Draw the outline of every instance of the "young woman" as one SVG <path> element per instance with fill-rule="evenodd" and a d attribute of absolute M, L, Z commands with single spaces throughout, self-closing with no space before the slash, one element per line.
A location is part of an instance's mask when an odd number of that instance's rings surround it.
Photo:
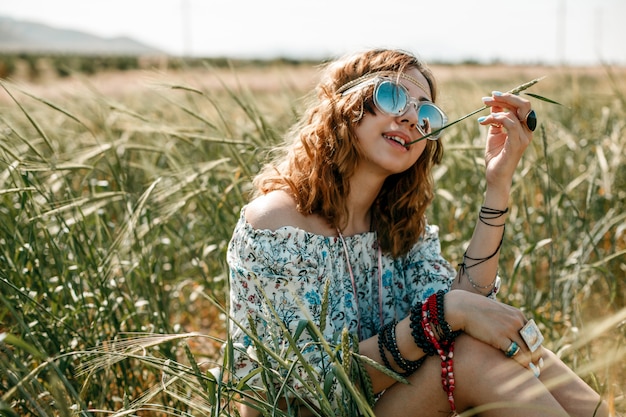
<path fill-rule="evenodd" d="M 497 268 L 513 175 L 530 140 L 537 120 L 529 102 L 519 96 L 497 92 L 482 100 L 492 111 L 478 122 L 489 127 L 485 148 L 486 188 L 478 222 L 461 266 L 456 273 L 441 255 L 436 226 L 428 224 L 424 213 L 434 197 L 432 169 L 442 158 L 443 149 L 436 130 L 446 124 L 445 114 L 436 106 L 436 81 L 428 68 L 411 53 L 395 50 L 370 50 L 329 63 L 317 88 L 317 98 L 291 133 L 282 153 L 254 178 L 256 197 L 242 210 L 229 247 L 231 328 L 235 349 L 234 376 L 244 378 L 258 367 L 252 336 L 279 352 L 286 352 L 289 344 L 279 326 L 298 336 L 296 343 L 307 363 L 323 384 L 329 371 L 325 355 L 307 332 L 296 332 L 303 318 L 319 325 L 325 340 L 334 344 L 343 328 L 358 337 L 358 352 L 408 379 L 407 385 L 372 366 L 366 368 L 376 400 L 373 411 L 380 416 L 438 416 L 473 409 L 482 416 L 607 416 L 606 406 L 596 393 L 541 344 L 542 337 L 536 326 L 517 309 L 494 300 L 499 284 Z M 299 364 L 292 370 L 304 379 L 312 377 Z M 290 390 L 303 389 L 300 378 L 290 379 Z M 254 407 L 242 407 L 243 415 L 256 415 Z M 316 410 L 316 398 L 306 398 L 310 410 Z M 258 373 L 247 382 L 262 387 Z M 341 401 L 338 393 L 330 393 L 330 401 Z M 326 297 L 329 309 L 321 308 Z"/>

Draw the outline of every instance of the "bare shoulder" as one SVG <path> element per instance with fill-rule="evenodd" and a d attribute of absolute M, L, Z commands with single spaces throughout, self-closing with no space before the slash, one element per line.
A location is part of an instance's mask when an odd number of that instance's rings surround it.
<path fill-rule="evenodd" d="M 248 223 L 256 229 L 264 229 L 275 230 L 283 226 L 290 225 L 295 225 L 301 222 L 299 217 L 304 217 L 297 211 L 295 200 L 287 193 L 283 191 L 274 191 L 256 198 L 247 205 L 245 212 L 245 216 Z"/>
<path fill-rule="evenodd" d="M 287 192 L 278 190 L 256 198 L 249 203 L 246 207 L 245 212 L 246 221 L 255 229 L 261 229 L 276 230 L 285 226 L 292 226 L 317 234 L 331 235 L 335 232 L 318 216 L 307 216 L 301 213 L 297 210 L 295 200 Z"/>

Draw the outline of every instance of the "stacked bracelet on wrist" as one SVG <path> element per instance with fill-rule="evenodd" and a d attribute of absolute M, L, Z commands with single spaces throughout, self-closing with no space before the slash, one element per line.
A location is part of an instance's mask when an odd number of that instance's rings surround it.
<path fill-rule="evenodd" d="M 406 377 L 415 372 L 423 363 L 428 356 L 438 355 L 441 359 L 442 374 L 442 386 L 447 395 L 451 409 L 454 413 L 456 409 L 453 395 L 455 384 L 453 369 L 453 354 L 455 338 L 462 332 L 454 331 L 445 319 L 444 297 L 445 291 L 439 291 L 432 295 L 423 303 L 418 302 L 410 310 L 410 324 L 412 336 L 417 346 L 424 351 L 425 356 L 415 361 L 410 361 L 401 356 L 397 343 L 395 329 L 398 321 L 394 320 L 384 325 L 380 330 L 378 337 L 378 346 L 379 352 L 385 366 L 392 371 L 396 372 L 386 355 L 386 350 L 390 353 L 397 367 L 405 371 L 399 375 Z"/>
<path fill-rule="evenodd" d="M 490 208 L 482 205 L 479 215 L 479 220 L 484 224 L 488 226 L 495 227 L 505 227 L 505 224 L 492 224 L 486 220 L 493 220 L 501 217 L 508 213 L 508 206 L 505 210 L 501 210 Z"/>
<path fill-rule="evenodd" d="M 398 374 L 404 377 L 407 377 L 414 373 L 423 363 L 426 357 L 423 357 L 415 361 L 411 361 L 404 358 L 401 354 L 397 345 L 397 341 L 395 331 L 397 321 L 393 320 L 382 327 L 379 333 L 378 346 L 380 354 L 386 367 L 395 372 L 394 368 L 391 365 L 385 353 L 385 349 L 390 352 L 394 361 L 404 372 Z"/>
<path fill-rule="evenodd" d="M 415 343 L 419 347 L 428 355 L 433 355 L 437 354 L 441 359 L 442 375 L 442 386 L 447 395 L 451 409 L 454 413 L 456 409 L 453 394 L 455 387 L 455 383 L 453 369 L 453 354 L 455 338 L 462 332 L 453 330 L 445 318 L 444 299 L 445 291 L 440 291 L 432 295 L 423 303 L 418 303 L 412 307 L 410 315 L 412 333 Z"/>
<path fill-rule="evenodd" d="M 436 349 L 428 339 L 424 331 L 422 324 L 422 303 L 417 302 L 411 309 L 410 314 L 410 326 L 412 330 L 412 335 L 415 343 L 419 348 L 423 350 L 425 354 L 429 356 L 433 356 L 437 354 Z"/>
<path fill-rule="evenodd" d="M 456 408 L 453 394 L 455 387 L 455 383 L 453 367 L 454 338 L 437 339 L 435 328 L 439 328 L 437 332 L 441 334 L 446 332 L 443 328 L 447 327 L 450 331 L 449 336 L 454 336 L 457 334 L 451 331 L 449 325 L 445 320 L 443 306 L 443 292 L 440 292 L 429 297 L 426 302 L 422 305 L 422 326 L 427 337 L 437 351 L 441 359 L 441 369 L 442 387 L 447 395 L 452 413 L 456 413 Z M 441 302 L 438 301 L 441 296 Z"/>
<path fill-rule="evenodd" d="M 502 237 L 495 251 L 489 256 L 482 258 L 475 258 L 468 256 L 466 251 L 463 256 L 463 261 L 460 265 L 460 274 L 466 276 L 471 286 L 480 293 L 493 298 L 497 293 L 500 285 L 498 273 L 488 285 L 481 285 L 474 281 L 469 272 L 469 269 L 485 262 L 491 259 L 497 255 L 503 243 L 505 224 L 495 224 L 490 221 L 501 217 L 508 213 L 508 208 L 500 210 L 482 206 L 479 215 L 480 222 L 491 227 L 501 227 L 503 230 Z M 474 262 L 470 265 L 466 262 L 469 260 Z M 482 291 L 487 290 L 486 294 Z"/>
<path fill-rule="evenodd" d="M 439 340 L 445 343 L 452 341 L 462 332 L 458 331 L 453 331 L 450 325 L 445 319 L 444 301 L 444 297 L 445 293 L 442 291 L 438 291 L 435 295 L 435 300 L 434 304 L 436 305 L 435 313 L 436 311 L 436 319 L 431 322 L 431 324 L 434 324 L 439 336 Z M 431 306 L 431 318 L 433 315 L 433 309 Z M 433 304 L 432 300 L 430 304 Z"/>

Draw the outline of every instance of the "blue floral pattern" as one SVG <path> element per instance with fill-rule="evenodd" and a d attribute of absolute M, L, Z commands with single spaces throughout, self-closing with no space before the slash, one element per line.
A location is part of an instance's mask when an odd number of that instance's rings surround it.
<path fill-rule="evenodd" d="M 422 301 L 438 290 L 448 290 L 456 273 L 449 263 L 442 258 L 437 226 L 428 225 L 423 236 L 405 256 L 398 258 L 382 255 L 382 294 L 379 294 L 379 274 L 376 232 L 371 232 L 345 237 L 350 260 L 348 264 L 342 240 L 338 237 L 316 235 L 294 227 L 283 227 L 275 231 L 254 229 L 246 220 L 244 206 L 230 242 L 227 255 L 230 277 L 231 336 L 235 347 L 234 376 L 242 378 L 259 366 L 254 358 L 252 342 L 243 329 L 250 330 L 248 316 L 252 320 L 259 339 L 277 352 L 285 351 L 287 344 L 273 318 L 277 317 L 293 335 L 302 319 L 310 320 L 318 326 L 325 320 L 325 327 L 321 329 L 326 341 L 333 342 L 344 327 L 356 334 L 360 328 L 359 340 L 374 336 L 381 326 L 381 316 L 383 322 L 406 317 L 415 301 Z M 326 356 L 317 349 L 310 349 L 312 339 L 303 333 L 297 342 L 308 362 L 319 374 L 319 380 L 323 382 L 327 368 Z M 322 302 L 325 285 L 329 285 L 329 303 L 326 316 L 322 321 Z M 356 303 L 349 271 L 351 265 L 356 283 Z M 258 376 L 250 380 L 253 385 L 262 386 Z M 293 381 L 292 386 L 296 389 L 302 388 L 300 381 Z M 307 375 L 301 368 L 295 369 L 304 379 Z"/>

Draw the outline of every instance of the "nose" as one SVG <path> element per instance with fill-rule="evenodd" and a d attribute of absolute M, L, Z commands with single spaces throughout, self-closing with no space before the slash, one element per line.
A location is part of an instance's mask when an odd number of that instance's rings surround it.
<path fill-rule="evenodd" d="M 409 124 L 410 128 L 414 128 L 417 126 L 418 120 L 417 106 L 415 102 L 411 101 L 407 107 L 406 111 L 402 115 L 398 116 L 399 122 L 403 124 Z"/>

